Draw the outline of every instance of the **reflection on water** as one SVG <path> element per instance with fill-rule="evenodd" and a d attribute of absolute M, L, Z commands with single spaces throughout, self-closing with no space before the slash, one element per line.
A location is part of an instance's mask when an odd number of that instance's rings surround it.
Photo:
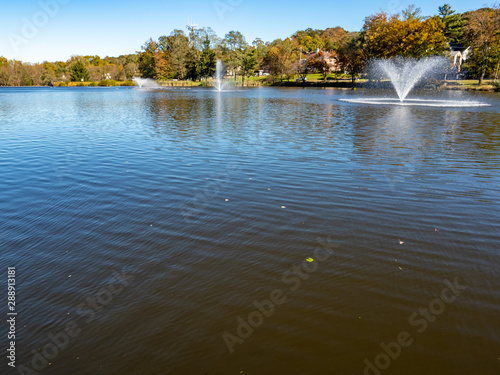
<path fill-rule="evenodd" d="M 0 166 L 2 199 L 0 203 L 1 265 L 18 267 L 22 322 L 17 346 L 18 361 L 33 369 L 35 355 L 51 342 L 49 334 L 63 333 L 67 324 L 75 323 L 80 330 L 41 370 L 52 374 L 227 374 L 232 373 L 279 374 L 362 374 L 368 365 L 386 374 L 498 374 L 500 369 L 498 316 L 500 312 L 499 205 L 500 98 L 495 94 L 471 96 L 491 107 L 446 109 L 392 106 L 366 106 L 337 100 L 365 94 L 358 91 L 255 89 L 219 93 L 212 90 L 65 89 L 0 89 Z M 286 298 L 242 339 L 239 325 L 275 290 L 280 290 Z M 385 369 L 382 344 L 391 344 L 404 330 L 412 340 Z M 434 302 L 448 285 L 445 280 L 467 286 L 452 302 Z M 314 253 L 317 246 L 330 240 L 333 253 L 323 261 Z M 236 337 L 231 355 L 223 333 Z M 450 92 L 442 99 L 459 100 L 466 94 Z M 117 287 L 117 273 L 127 275 L 122 289 Z M 419 312 L 424 308 L 432 313 L 428 319 Z"/>

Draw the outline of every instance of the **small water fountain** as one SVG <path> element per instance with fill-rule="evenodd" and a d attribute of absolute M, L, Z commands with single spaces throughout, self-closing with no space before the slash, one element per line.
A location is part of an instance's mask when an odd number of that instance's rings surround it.
<path fill-rule="evenodd" d="M 219 92 L 223 90 L 225 86 L 224 78 L 225 68 L 221 60 L 217 60 L 216 65 L 216 71 L 215 73 L 213 85 L 216 89 Z"/>
<path fill-rule="evenodd" d="M 392 59 L 383 59 L 375 60 L 371 65 L 371 70 L 373 74 L 379 78 L 388 77 L 399 98 L 388 98 L 384 97 L 372 98 L 363 98 L 341 99 L 341 101 L 357 103 L 372 104 L 383 104 L 421 106 L 448 107 L 490 106 L 487 104 L 475 101 L 463 100 L 448 100 L 426 99 L 407 99 L 408 95 L 417 84 L 423 79 L 431 74 L 442 70 L 449 61 L 443 57 L 433 57 L 418 59 L 398 57 Z"/>
<path fill-rule="evenodd" d="M 148 78 L 147 78 L 134 77 L 132 80 L 140 87 L 138 88 L 155 88 L 160 86 L 152 79 Z"/>

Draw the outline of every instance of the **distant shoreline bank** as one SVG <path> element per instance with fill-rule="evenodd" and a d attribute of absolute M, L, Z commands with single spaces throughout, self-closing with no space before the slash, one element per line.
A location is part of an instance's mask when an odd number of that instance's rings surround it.
<path fill-rule="evenodd" d="M 311 88 L 328 88 L 344 90 L 348 90 L 365 89 L 369 90 L 374 89 L 392 89 L 390 82 L 386 81 L 379 83 L 366 81 L 356 82 L 353 87 L 352 81 L 322 82 L 299 82 L 286 81 L 282 82 L 278 82 L 262 84 L 252 84 L 243 86 L 239 85 L 230 86 L 236 88 L 269 87 Z M 420 89 L 434 90 L 439 91 L 443 90 L 464 91 L 495 92 L 499 92 L 500 89 L 490 84 L 484 84 L 480 87 L 473 84 L 464 84 L 453 81 L 438 82 L 421 86 Z M 114 84 L 104 85 L 97 82 L 73 82 L 61 85 L 57 82 L 50 86 L 0 86 L 2 88 L 19 88 L 50 87 L 56 88 L 63 87 L 83 88 L 94 87 L 138 87 L 140 86 L 130 84 L 130 81 L 116 81 Z M 200 82 L 188 82 L 179 81 L 172 83 L 159 82 L 159 88 L 173 88 L 180 87 L 184 88 L 195 87 L 212 87 L 206 81 Z"/>

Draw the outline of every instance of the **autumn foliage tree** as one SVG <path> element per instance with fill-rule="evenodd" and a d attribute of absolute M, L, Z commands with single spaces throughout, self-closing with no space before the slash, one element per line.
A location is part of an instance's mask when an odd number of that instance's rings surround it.
<path fill-rule="evenodd" d="M 483 8 L 466 14 L 467 23 L 466 28 L 466 39 L 470 44 L 472 51 L 472 55 L 471 60 L 468 64 L 472 69 L 476 70 L 479 80 L 479 84 L 481 84 L 487 72 L 496 64 L 497 66 L 500 62 L 500 9 L 498 6 L 495 8 Z"/>
<path fill-rule="evenodd" d="M 363 36 L 359 33 L 350 33 L 343 38 L 337 51 L 337 58 L 342 70 L 351 75 L 352 84 L 354 85 L 355 81 L 357 75 L 362 72 L 367 60 L 364 48 L 363 47 Z"/>
<path fill-rule="evenodd" d="M 138 68 L 141 74 L 145 78 L 149 78 L 154 79 L 156 75 L 156 66 L 155 55 L 158 50 L 158 44 L 151 37 L 141 48 L 142 52 L 139 52 L 138 64 Z"/>
<path fill-rule="evenodd" d="M 396 56 L 401 56 L 418 58 L 442 53 L 447 50 L 447 41 L 443 31 L 444 25 L 441 19 L 436 16 L 425 19 L 419 15 L 420 10 L 411 6 L 401 13 L 390 16 L 384 12 L 377 13 L 366 18 L 363 29 L 364 43 L 364 48 L 368 57 L 384 58 L 388 58 Z"/>
<path fill-rule="evenodd" d="M 290 38 L 284 40 L 278 39 L 273 42 L 268 51 L 264 61 L 269 67 L 274 76 L 282 81 L 286 76 L 291 77 L 295 72 L 292 66 L 298 60 L 299 56 L 298 46 L 297 42 Z"/>

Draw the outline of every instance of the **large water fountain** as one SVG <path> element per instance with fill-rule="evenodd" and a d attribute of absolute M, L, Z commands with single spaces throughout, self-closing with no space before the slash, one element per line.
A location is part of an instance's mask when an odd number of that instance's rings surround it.
<path fill-rule="evenodd" d="M 147 78 L 134 77 L 132 80 L 140 87 L 138 88 L 155 88 L 159 87 L 158 85 L 153 79 Z"/>
<path fill-rule="evenodd" d="M 379 78 L 388 77 L 399 98 L 381 97 L 339 99 L 342 101 L 367 104 L 383 104 L 421 106 L 452 107 L 488 106 L 488 104 L 474 101 L 464 100 L 451 100 L 425 99 L 416 98 L 408 99 L 407 96 L 418 83 L 432 73 L 442 70 L 449 60 L 443 57 L 432 57 L 419 60 L 415 59 L 398 57 L 394 59 L 382 59 L 374 61 L 372 65 L 372 73 Z"/>
<path fill-rule="evenodd" d="M 224 66 L 221 60 L 217 60 L 216 65 L 216 71 L 215 73 L 213 86 L 217 89 L 216 90 L 220 92 L 224 89 L 225 83 L 223 79 L 225 70 Z"/>

